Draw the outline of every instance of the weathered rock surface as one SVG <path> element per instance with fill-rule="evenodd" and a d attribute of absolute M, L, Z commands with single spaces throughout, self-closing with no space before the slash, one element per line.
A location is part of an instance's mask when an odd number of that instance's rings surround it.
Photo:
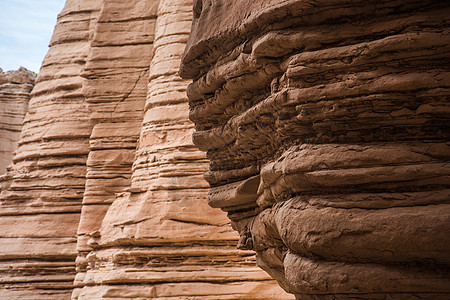
<path fill-rule="evenodd" d="M 82 75 L 85 79 L 82 91 L 90 114 L 90 122 L 94 124 L 89 140 L 90 150 L 87 163 L 86 183 L 83 200 L 83 206 L 78 231 L 77 252 L 78 250 L 76 288 L 72 296 L 77 299 L 84 284 L 85 273 L 88 266 L 86 257 L 93 248 L 92 239 L 98 237 L 102 221 L 109 207 L 115 198 L 115 194 L 123 191 L 130 186 L 131 168 L 142 122 L 142 113 L 146 97 L 149 67 L 151 58 L 158 1 L 103 1 L 95 33 Z"/>
<path fill-rule="evenodd" d="M 119 108 L 112 111 L 102 107 L 104 120 L 116 123 L 101 125 L 102 137 L 108 137 L 107 143 L 98 139 L 94 129 L 91 139 L 91 151 L 89 155 L 87 183 L 79 232 L 78 251 L 93 250 L 78 258 L 79 266 L 76 283 L 81 287 L 72 294 L 75 299 L 125 298 L 188 299 L 285 299 L 289 296 L 282 291 L 270 277 L 256 266 L 253 253 L 236 249 L 237 237 L 223 212 L 211 209 L 206 203 L 207 185 L 203 178 L 208 163 L 204 154 L 195 148 L 191 140 L 193 125 L 188 119 L 188 106 L 185 92 L 188 82 L 178 77 L 177 72 L 190 28 L 192 17 L 192 1 L 146 1 L 146 7 L 135 8 L 144 2 L 136 0 L 116 9 L 115 19 L 126 20 L 129 16 L 147 23 L 142 26 L 146 33 L 150 27 L 155 34 L 138 41 L 130 53 L 143 67 L 134 71 L 136 80 L 129 75 L 128 87 L 118 89 L 130 91 L 125 97 L 113 97 L 114 93 L 109 91 L 116 85 L 102 82 L 98 87 L 86 85 L 87 89 L 96 96 L 88 101 Z M 99 20 L 99 27 L 110 12 L 107 8 L 118 7 L 114 2 L 105 2 Z M 135 32 L 130 32 L 122 38 L 125 43 L 138 36 Z M 149 78 L 147 100 L 143 94 L 146 90 L 140 78 Z M 135 142 L 139 138 L 137 149 L 134 155 L 130 148 L 133 136 Z M 123 72 L 109 65 L 107 71 L 122 76 Z M 114 165 L 121 173 L 114 176 L 111 169 Z M 91 68 L 92 77 L 98 77 L 99 71 Z M 109 129 L 117 133 L 112 138 Z M 80 272 L 83 265 L 87 273 Z M 122 41 L 115 39 L 115 44 Z M 117 105 L 110 105 L 115 100 Z M 119 28 L 124 26 L 122 21 Z"/>
<path fill-rule="evenodd" d="M 13 166 L 4 178 L 0 202 L 0 299 L 149 299 L 290 299 L 269 275 L 256 266 L 254 252 L 235 249 L 238 238 L 224 212 L 209 207 L 206 200 L 208 185 L 202 176 L 209 166 L 205 155 L 193 145 L 191 138 L 194 125 L 188 120 L 187 81 L 180 78 L 177 73 L 192 22 L 192 2 L 183 0 L 145 1 L 89 0 L 69 0 L 59 18 L 51 44 L 35 86 Z"/>
<path fill-rule="evenodd" d="M 18 69 L 20 70 L 4 72 L 0 69 L 0 175 L 5 173 L 7 167 L 12 161 L 14 151 L 17 149 L 17 142 L 18 142 L 23 121 L 27 110 L 31 89 L 33 88 L 36 75 L 34 72 L 29 71 L 24 68 Z"/>
<path fill-rule="evenodd" d="M 275 278 L 285 290 L 296 295 L 297 299 L 417 299 L 448 299 L 450 292 L 450 241 L 449 156 L 450 35 L 448 25 L 450 10 L 448 3 L 431 1 L 258 1 L 236 0 L 224 2 L 199 0 L 194 3 L 194 21 L 180 73 L 182 77 L 195 79 L 188 89 L 191 120 L 195 122 L 194 142 L 202 150 L 207 151 L 211 162 L 206 177 L 211 186 L 208 196 L 209 204 L 227 211 L 235 229 L 240 232 L 240 248 L 256 250 L 258 264 Z"/>
<path fill-rule="evenodd" d="M 80 75 L 85 63 L 94 32 L 96 20 L 101 2 L 96 0 L 69 0 L 59 16 L 51 42 L 50 49 L 44 60 L 32 92 L 18 147 L 11 170 L 6 174 L 5 188 L 0 195 L 0 293 L 0 299 L 68 299 L 72 290 L 75 272 L 76 236 L 85 184 L 86 162 L 89 151 L 89 139 L 92 129 L 89 112 L 82 91 L 83 79 Z"/>

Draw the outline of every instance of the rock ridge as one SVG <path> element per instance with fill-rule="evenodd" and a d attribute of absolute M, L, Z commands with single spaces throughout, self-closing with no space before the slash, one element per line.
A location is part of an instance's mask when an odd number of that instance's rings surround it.
<path fill-rule="evenodd" d="M 199 0 L 194 5 L 196 11 L 192 29 L 180 70 L 181 77 L 194 79 L 187 90 L 190 107 L 190 119 L 195 123 L 194 142 L 210 158 L 210 169 L 205 176 L 211 187 L 208 196 L 208 203 L 227 212 L 233 226 L 240 234 L 239 247 L 257 252 L 257 263 L 298 299 L 346 299 L 350 297 L 403 299 L 409 297 L 428 299 L 446 299 L 449 293 L 449 177 L 448 117 L 449 75 L 447 65 L 449 49 L 448 14 L 450 8 L 447 4 L 423 1 L 299 1 L 256 1 L 234 0 L 221 5 L 213 1 Z"/>
<path fill-rule="evenodd" d="M 191 136 L 194 125 L 188 120 L 187 81 L 180 78 L 177 73 L 192 21 L 192 1 L 180 0 L 123 1 L 111 0 L 68 0 L 58 19 L 48 52 L 36 81 L 13 163 L 3 180 L 0 201 L 0 297 L 4 299 L 230 299 L 290 299 L 288 295 L 266 273 L 256 266 L 253 252 L 235 249 L 238 239 L 223 211 L 210 209 L 206 202 L 207 184 L 201 175 L 207 170 L 208 160 L 192 143 Z"/>
<path fill-rule="evenodd" d="M 17 147 L 17 143 L 19 139 L 21 127 L 27 110 L 31 89 L 33 88 L 36 75 L 35 73 L 20 66 L 19 70 L 4 72 L 0 68 L 0 118 L 1 122 L 0 131 L 0 175 L 5 173 L 8 166 L 12 160 L 13 154 Z"/>

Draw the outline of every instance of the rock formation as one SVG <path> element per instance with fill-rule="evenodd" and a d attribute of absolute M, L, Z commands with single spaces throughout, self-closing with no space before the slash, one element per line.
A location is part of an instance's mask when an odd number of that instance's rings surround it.
<path fill-rule="evenodd" d="M 58 19 L 49 50 L 36 81 L 13 164 L 3 180 L 0 200 L 0 299 L 108 299 L 113 298 L 148 299 L 288 299 L 288 295 L 266 273 L 256 266 L 254 252 L 235 249 L 238 239 L 224 213 L 207 205 L 206 198 L 208 185 L 201 175 L 207 170 L 208 162 L 204 153 L 195 148 L 191 140 L 193 125 L 188 119 L 186 89 L 188 82 L 176 75 L 191 26 L 193 2 L 185 0 L 130 0 L 68 0 Z"/>
<path fill-rule="evenodd" d="M 129 298 L 191 299 L 197 297 L 204 299 L 246 299 L 283 298 L 287 296 L 256 266 L 252 252 L 235 250 L 237 238 L 224 214 L 208 207 L 206 201 L 207 185 L 202 174 L 207 170 L 207 161 L 204 154 L 195 148 L 191 140 L 193 125 L 188 119 L 188 106 L 185 90 L 188 83 L 177 76 L 177 72 L 190 28 L 192 16 L 192 1 L 142 1 L 136 0 L 121 4 L 106 1 L 103 5 L 90 57 L 102 61 L 101 57 L 111 52 L 107 43 L 94 47 L 96 39 L 102 39 L 100 29 L 104 23 L 108 26 L 106 40 L 111 34 L 116 20 L 118 29 L 133 28 L 139 31 L 126 31 L 113 40 L 115 44 L 128 45 L 120 56 L 117 66 L 108 65 L 109 73 L 98 71 L 103 68 L 89 59 L 84 73 L 92 83 L 86 85 L 87 101 L 97 117 L 105 120 L 94 128 L 90 141 L 91 147 L 88 163 L 87 181 L 79 230 L 78 250 L 87 252 L 78 259 L 77 287 L 72 298 L 87 299 L 104 297 Z M 118 87 L 114 76 L 110 76 L 109 72 L 120 77 L 127 73 L 127 81 Z M 130 65 L 125 58 L 130 55 L 138 61 Z M 149 78 L 147 99 L 145 102 L 146 82 Z M 120 69 L 124 64 L 129 68 L 125 71 Z M 137 66 L 131 71 L 129 65 Z M 133 154 L 138 139 L 137 151 Z M 111 132 L 118 132 L 111 138 Z"/>
<path fill-rule="evenodd" d="M 448 25 L 450 8 L 446 1 L 363 1 L 237 0 L 223 1 L 197 0 L 194 4 L 194 20 L 180 72 L 183 78 L 195 79 L 188 89 L 191 120 L 195 122 L 194 144 L 208 153 L 211 170 L 204 175 L 211 186 L 208 196 L 209 205 L 227 211 L 234 228 L 240 232 L 240 248 L 256 250 L 258 264 L 298 299 L 448 299 L 450 292 L 449 128 L 450 42 Z"/>
<path fill-rule="evenodd" d="M 9 71 L 5 73 L 0 69 L 0 175 L 5 173 L 8 165 L 12 162 L 13 152 L 16 150 L 22 125 L 27 109 L 31 90 L 33 87 L 36 74 L 23 68 L 20 68 L 16 71 Z"/>
<path fill-rule="evenodd" d="M 85 1 L 69 0 L 60 15 L 50 45 L 50 49 L 44 60 L 32 92 L 13 166 L 7 174 L 6 186 L 0 195 L 0 225 L 2 229 L 0 233 L 0 299 L 67 299 L 72 289 L 75 270 L 76 244 L 76 236 L 85 184 L 86 162 L 89 151 L 89 139 L 92 129 L 89 112 L 82 91 L 83 78 L 80 76 L 85 64 L 96 23 L 101 1 Z"/>
<path fill-rule="evenodd" d="M 84 78 L 83 91 L 93 126 L 89 141 L 90 149 L 87 162 L 86 184 L 83 200 L 83 206 L 78 231 L 77 252 L 78 250 L 76 287 L 72 297 L 77 298 L 84 284 L 86 270 L 88 266 L 86 258 L 95 245 L 92 239 L 98 237 L 102 221 L 116 194 L 122 192 L 130 186 L 131 168 L 142 121 L 147 89 L 148 73 L 151 57 L 157 6 L 159 2 L 155 1 L 104 1 L 101 9 L 85 67 L 81 74 Z"/>

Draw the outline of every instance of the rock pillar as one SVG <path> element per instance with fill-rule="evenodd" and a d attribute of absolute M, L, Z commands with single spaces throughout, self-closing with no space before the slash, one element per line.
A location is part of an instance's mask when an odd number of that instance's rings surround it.
<path fill-rule="evenodd" d="M 241 237 L 240 248 L 256 251 L 258 264 L 275 278 L 285 290 L 302 299 L 396 298 L 448 299 L 450 291 L 449 265 L 450 261 L 449 148 L 449 114 L 448 97 L 450 92 L 449 53 L 450 38 L 448 24 L 450 9 L 448 3 L 431 1 L 311 1 L 245 0 L 223 1 L 197 0 L 194 4 L 194 22 L 181 68 L 181 77 L 194 79 L 188 90 L 191 120 L 195 122 L 194 143 L 207 153 L 211 162 L 206 177 L 211 186 L 208 197 L 209 205 L 225 210 Z"/>
<path fill-rule="evenodd" d="M 36 74 L 21 67 L 18 71 L 10 71 L 5 73 L 0 69 L 0 141 L 0 175 L 5 173 L 8 166 L 12 163 L 13 154 L 17 147 L 18 142 L 23 121 L 27 110 L 30 97 L 30 93 L 34 85 Z"/>
<path fill-rule="evenodd" d="M 92 128 L 86 103 L 82 91 L 84 79 L 80 76 L 85 64 L 93 34 L 101 1 L 93 0 L 68 0 L 58 19 L 50 45 L 50 49 L 44 60 L 32 92 L 19 143 L 11 168 L 5 176 L 4 188 L 0 195 L 0 299 L 68 299 L 72 291 L 72 285 L 75 274 L 76 236 L 85 184 L 86 161 L 89 150 L 89 138 Z"/>
<path fill-rule="evenodd" d="M 132 169 L 131 186 L 116 194 L 116 198 L 104 197 L 115 200 L 109 207 L 98 231 L 92 231 L 86 244 L 93 249 L 82 261 L 88 271 L 80 277 L 80 286 L 85 286 L 74 295 L 79 299 L 106 298 L 116 297 L 120 298 L 191 299 L 200 297 L 204 299 L 282 299 L 286 296 L 263 271 L 255 266 L 253 253 L 236 249 L 237 236 L 232 230 L 224 213 L 209 208 L 206 202 L 207 184 L 203 178 L 208 162 L 204 154 L 192 145 L 191 136 L 194 126 L 188 119 L 188 106 L 185 92 L 188 82 L 180 78 L 177 74 L 180 61 L 190 29 L 192 17 L 192 2 L 163 0 L 159 4 L 152 51 L 138 55 L 141 61 L 151 56 L 147 99 L 143 111 L 143 117 L 139 140 Z M 86 219 L 101 221 L 93 205 L 93 212 L 86 211 Z M 95 190 L 116 191 L 98 183 Z M 101 160 L 98 165 L 111 166 L 111 161 Z M 83 217 L 79 227 L 91 226 L 91 222 L 83 222 Z M 86 186 L 85 200 L 91 197 Z M 112 184 L 111 179 L 105 179 L 105 184 Z M 91 145 L 95 141 L 91 135 Z"/>

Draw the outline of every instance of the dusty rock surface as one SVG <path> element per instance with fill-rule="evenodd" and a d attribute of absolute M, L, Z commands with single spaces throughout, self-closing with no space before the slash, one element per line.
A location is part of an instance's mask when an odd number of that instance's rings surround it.
<path fill-rule="evenodd" d="M 188 89 L 191 120 L 195 122 L 194 142 L 210 159 L 210 169 L 205 176 L 211 186 L 208 196 L 209 205 L 227 211 L 234 228 L 240 232 L 240 248 L 257 251 L 257 263 L 275 278 L 284 289 L 300 299 L 448 299 L 450 292 L 450 275 L 449 134 L 450 38 L 448 25 L 450 10 L 448 3 L 431 1 L 270 1 L 221 1 L 199 0 L 194 2 L 194 21 L 180 72 L 183 78 L 195 79 Z"/>
<path fill-rule="evenodd" d="M 91 91 L 94 96 L 86 99 L 90 106 L 96 105 L 96 117 L 104 117 L 105 122 L 94 128 L 90 141 L 91 147 L 88 163 L 87 182 L 79 231 L 78 249 L 81 254 L 78 258 L 77 288 L 72 295 L 75 299 L 110 298 L 203 299 L 284 299 L 288 297 L 267 274 L 256 266 L 253 253 L 236 249 L 237 237 L 224 213 L 210 208 L 206 203 L 207 184 L 203 177 L 208 164 L 204 153 L 196 149 L 191 140 L 193 125 L 188 119 L 188 107 L 186 93 L 187 81 L 181 79 L 177 74 L 192 20 L 192 1 L 142 1 L 136 0 L 125 4 L 107 2 L 103 5 L 98 27 L 107 19 L 109 28 L 106 32 L 110 35 L 112 18 L 120 21 L 117 28 L 122 30 L 128 19 L 132 28 L 142 28 L 144 33 L 155 32 L 138 39 L 139 33 L 129 31 L 122 36 L 123 40 L 113 39 L 115 44 L 126 44 L 134 49 L 124 48 L 124 56 L 129 55 L 137 61 L 134 70 L 127 69 L 127 80 L 118 90 L 119 97 L 114 97 L 115 81 L 108 83 L 102 82 L 95 86 L 86 85 L 87 92 Z M 108 64 L 108 72 L 93 68 L 97 65 L 88 61 L 85 73 L 97 84 L 99 74 L 117 74 L 121 78 L 124 71 Z M 112 51 L 104 49 L 98 56 L 93 53 L 98 50 L 93 46 L 90 54 L 98 60 Z M 138 19 L 142 26 L 133 25 L 131 19 Z M 107 76 L 104 80 L 114 80 L 114 76 Z M 129 92 L 124 96 L 120 95 L 124 90 Z M 99 111 L 110 113 L 100 115 Z M 98 30 L 96 38 L 101 36 Z"/>
<path fill-rule="evenodd" d="M 5 186 L 0 195 L 0 284 L 0 299 L 67 299 L 71 294 L 75 272 L 76 236 L 85 184 L 86 162 L 89 151 L 89 137 L 92 130 L 89 113 L 82 91 L 83 79 L 80 75 L 85 63 L 95 27 L 95 23 L 102 1 L 87 1 L 69 0 L 60 14 L 50 45 L 50 49 L 44 60 L 31 95 L 18 146 L 11 170 L 6 175 Z"/>
<path fill-rule="evenodd" d="M 192 22 L 192 2 L 181 0 L 164 1 L 68 0 L 58 19 L 49 50 L 36 81 L 12 167 L 3 178 L 0 204 L 0 299 L 280 299 L 290 298 L 268 274 L 256 266 L 254 252 L 235 249 L 239 238 L 232 229 L 226 213 L 209 207 L 206 200 L 208 185 L 202 176 L 208 167 L 208 159 L 193 145 L 191 137 L 194 125 L 189 121 L 186 88 L 189 82 L 180 78 L 177 73 Z"/>
<path fill-rule="evenodd" d="M 18 142 L 23 121 L 27 110 L 30 97 L 30 93 L 34 85 L 36 74 L 23 68 L 18 68 L 20 70 L 4 72 L 0 69 L 0 175 L 5 173 L 7 167 L 12 161 L 14 151 L 17 149 L 17 142 Z"/>
<path fill-rule="evenodd" d="M 88 267 L 86 256 L 94 249 L 92 239 L 98 236 L 102 221 L 116 194 L 122 192 L 130 186 L 131 168 L 142 121 L 142 113 L 147 93 L 148 71 L 151 59 L 156 17 L 157 1 L 102 1 L 102 5 L 86 64 L 81 74 L 85 78 L 82 90 L 90 116 L 90 121 L 93 125 L 89 140 L 90 149 L 86 165 L 87 169 L 82 211 L 78 228 L 76 288 L 72 298 L 77 298 L 84 284 L 85 274 Z"/>

